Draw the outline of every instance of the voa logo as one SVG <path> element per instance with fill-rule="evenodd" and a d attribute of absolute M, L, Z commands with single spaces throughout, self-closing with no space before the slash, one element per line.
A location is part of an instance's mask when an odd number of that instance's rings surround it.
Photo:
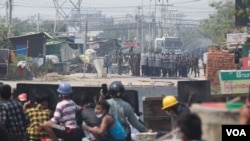
<path fill-rule="evenodd" d="M 226 129 L 227 135 L 230 136 L 246 136 L 246 133 L 244 129 Z"/>

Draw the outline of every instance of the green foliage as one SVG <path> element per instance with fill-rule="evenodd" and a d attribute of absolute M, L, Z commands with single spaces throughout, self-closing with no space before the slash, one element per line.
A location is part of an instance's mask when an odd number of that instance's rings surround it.
<path fill-rule="evenodd" d="M 16 56 L 16 57 L 10 65 L 9 63 L 8 72 L 8 78 L 9 80 L 24 79 L 29 79 L 27 75 L 25 74 L 24 75 L 24 77 L 20 78 L 19 79 L 17 73 L 18 69 L 17 71 L 17 65 L 19 61 L 23 61 L 27 59 L 28 64 L 33 71 L 31 72 L 33 72 L 35 77 L 37 77 L 45 74 L 49 72 L 52 72 L 53 66 L 53 65 L 52 61 L 48 61 L 44 64 L 38 68 L 38 66 L 36 62 L 32 60 L 32 58 L 31 57 L 27 57 L 23 55 L 20 55 Z M 25 70 L 24 72 L 25 73 Z"/>
<path fill-rule="evenodd" d="M 8 80 L 9 80 L 24 79 L 22 78 L 18 78 L 17 71 L 18 71 L 17 69 L 17 65 L 19 61 L 23 61 L 26 60 L 26 56 L 22 55 L 20 55 L 16 56 L 16 57 L 10 65 L 9 63 L 8 72 Z M 28 62 L 32 62 L 32 58 L 29 57 L 27 58 Z"/>
<path fill-rule="evenodd" d="M 53 68 L 53 62 L 50 60 L 48 60 L 48 61 L 41 66 L 40 65 L 39 72 L 41 74 L 45 74 L 51 72 L 52 72 Z"/>
<path fill-rule="evenodd" d="M 40 25 L 40 31 L 44 32 L 53 33 L 54 29 L 54 21 L 52 20 L 44 20 L 46 21 L 42 21 Z M 67 32 L 67 25 L 62 21 L 58 21 L 57 24 L 57 28 L 59 32 Z"/>
<path fill-rule="evenodd" d="M 22 20 L 18 18 L 14 18 L 13 21 L 13 32 L 15 35 L 16 36 L 26 34 L 28 32 L 36 32 L 36 23 L 29 19 L 25 20 Z"/>
<path fill-rule="evenodd" d="M 8 28 L 6 27 L 2 24 L 0 24 L 0 48 L 2 48 L 6 49 L 11 47 L 12 46 L 8 38 Z"/>
<path fill-rule="evenodd" d="M 237 29 L 234 24 L 235 24 L 234 15 L 235 17 L 235 5 L 233 0 L 229 0 L 224 3 L 220 1 L 221 2 L 214 2 L 209 5 L 217 10 L 217 13 L 210 15 L 209 19 L 204 20 L 202 21 L 200 26 L 209 38 L 210 37 L 215 43 L 224 42 L 226 39 L 226 35 L 227 33 L 240 32 L 240 29 Z"/>

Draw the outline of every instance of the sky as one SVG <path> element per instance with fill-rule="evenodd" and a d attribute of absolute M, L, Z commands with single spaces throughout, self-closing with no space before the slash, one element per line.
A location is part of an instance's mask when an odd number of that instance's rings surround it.
<path fill-rule="evenodd" d="M 86 0 L 82 0 L 82 6 L 81 4 L 82 9 L 92 9 L 101 10 L 103 14 L 104 14 L 108 17 L 126 17 L 127 14 L 134 15 L 138 10 L 138 6 L 143 6 L 143 11 L 145 15 L 148 15 L 154 11 L 154 7 L 155 1 L 159 5 L 164 1 L 164 4 L 167 4 L 167 0 Z M 23 19 L 28 19 L 28 17 L 34 16 L 39 13 L 41 19 L 55 19 L 55 10 L 53 0 L 14 0 L 13 6 L 14 4 L 13 13 L 13 17 L 17 17 Z M 215 13 L 213 8 L 209 7 L 209 0 L 168 0 L 169 8 L 169 9 L 177 11 L 184 14 L 186 19 L 190 19 L 197 20 L 208 18 L 209 14 Z M 70 0 L 62 0 L 58 0 L 60 7 L 61 5 L 64 9 L 63 11 L 67 14 L 72 10 L 74 6 L 69 2 Z M 6 12 L 5 5 L 6 0 L 0 0 L 0 15 L 4 17 Z M 76 4 L 78 0 L 72 0 Z M 159 11 L 160 6 L 156 7 Z"/>

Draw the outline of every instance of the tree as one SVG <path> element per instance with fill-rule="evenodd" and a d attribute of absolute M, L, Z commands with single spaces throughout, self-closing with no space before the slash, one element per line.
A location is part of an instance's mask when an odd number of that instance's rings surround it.
<path fill-rule="evenodd" d="M 2 48 L 6 49 L 11 47 L 11 44 L 8 38 L 8 28 L 6 27 L 2 24 L 0 24 L 0 48 Z"/>
<path fill-rule="evenodd" d="M 236 32 L 240 32 L 241 30 L 240 28 L 236 28 L 234 24 L 235 24 L 234 19 L 235 14 L 235 10 L 234 1 L 232 0 L 227 0 L 229 1 L 221 2 L 214 2 L 209 5 L 217 10 L 216 14 L 210 15 L 209 19 L 206 19 L 201 22 L 200 26 L 209 38 L 211 38 L 215 43 L 224 42 L 226 39 L 226 34 Z"/>
<path fill-rule="evenodd" d="M 53 33 L 54 29 L 54 21 L 52 20 L 44 20 L 40 25 L 40 31 L 51 33 Z M 58 32 L 67 32 L 67 23 L 66 25 L 63 21 L 59 21 L 57 22 Z"/>
<path fill-rule="evenodd" d="M 18 18 L 14 18 L 13 21 L 13 32 L 15 35 L 16 36 L 26 34 L 28 32 L 36 32 L 36 23 L 31 19 L 22 20 Z"/>

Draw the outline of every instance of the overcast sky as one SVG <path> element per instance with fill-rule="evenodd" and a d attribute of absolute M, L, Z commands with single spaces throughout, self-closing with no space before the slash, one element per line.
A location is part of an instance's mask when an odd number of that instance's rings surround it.
<path fill-rule="evenodd" d="M 155 0 L 98 0 L 82 0 L 82 9 L 92 9 L 101 10 L 103 14 L 106 14 L 109 18 L 110 16 L 117 17 L 124 17 L 128 14 L 134 15 L 138 10 L 137 6 L 145 5 L 143 10 L 145 15 L 151 13 L 154 9 Z M 39 13 L 42 19 L 55 19 L 55 10 L 53 0 L 13 0 L 14 2 L 13 17 L 17 17 L 22 19 L 26 19 L 31 16 L 33 16 Z M 202 19 L 207 18 L 209 14 L 213 13 L 214 9 L 212 9 L 209 5 L 210 0 L 168 0 L 168 4 L 173 6 L 169 6 L 169 9 L 173 10 L 177 10 L 185 15 L 187 19 Z M 69 2 L 71 0 L 59 0 L 59 6 L 63 6 L 64 10 L 62 10 L 66 13 L 70 13 L 68 12 L 73 9 L 73 5 Z M 0 0 L 0 15 L 5 17 L 5 4 L 6 0 Z M 162 0 L 156 0 L 158 5 L 162 3 Z M 77 3 L 77 0 L 72 0 L 75 3 Z M 165 5 L 167 2 L 167 0 L 164 0 Z M 64 1 L 67 1 L 64 5 L 63 4 Z M 159 5 L 157 9 L 160 9 Z"/>

